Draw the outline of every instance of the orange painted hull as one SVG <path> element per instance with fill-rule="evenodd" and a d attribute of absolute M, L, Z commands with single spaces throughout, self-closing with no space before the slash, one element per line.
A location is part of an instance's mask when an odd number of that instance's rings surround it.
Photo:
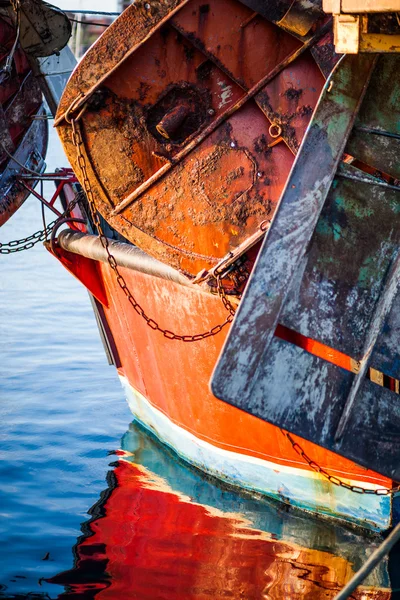
<path fill-rule="evenodd" d="M 300 39 L 261 17 L 236 0 L 214 0 L 206 5 L 198 0 L 169 0 L 151 11 L 151 4 L 130 6 L 86 55 L 73 74 L 60 101 L 56 122 L 64 148 L 88 196 L 92 216 L 100 213 L 111 227 L 147 254 L 199 281 L 225 257 L 240 250 L 271 221 L 325 78 L 310 49 L 325 32 L 322 23 L 314 37 Z M 228 329 L 191 344 L 171 338 L 171 331 L 186 337 L 206 332 L 225 322 L 228 314 L 217 296 L 158 276 L 122 268 L 115 274 L 107 264 L 68 257 L 69 267 L 104 304 L 104 317 L 116 348 L 118 370 L 133 413 L 186 460 L 231 483 L 270 495 L 306 509 L 386 530 L 392 523 L 392 497 L 354 493 L 314 471 L 296 451 L 288 438 L 277 428 L 216 399 L 208 386 Z M 386 490 L 392 487 L 392 481 L 303 440 L 300 445 L 311 460 L 347 485 Z M 351 358 L 306 338 L 295 340 L 298 345 L 351 370 Z M 247 278 L 239 280 L 237 261 L 234 273 L 225 274 L 223 285 L 238 297 Z M 148 318 L 137 314 L 114 277 L 123 275 L 125 283 Z M 250 271 L 256 255 L 246 248 L 246 269 Z M 277 335 L 284 337 L 291 333 L 280 328 Z"/>
<path fill-rule="evenodd" d="M 305 509 L 340 518 L 380 530 L 390 527 L 392 523 L 392 497 L 357 494 L 330 483 L 322 475 L 315 473 L 296 452 L 288 439 L 280 429 L 219 400 L 210 392 L 209 381 L 227 333 L 228 327 L 215 336 L 193 343 L 171 340 L 154 330 L 132 309 L 108 264 L 84 258 L 78 269 L 73 266 L 83 257 L 60 250 L 58 258 L 102 301 L 105 320 L 114 344 L 118 372 L 125 387 L 132 411 L 144 424 L 188 461 L 218 477 L 236 485 L 267 494 Z M 205 332 L 226 319 L 226 311 L 218 297 L 162 278 L 125 268 L 119 268 L 140 305 L 163 327 L 184 335 Z M 348 483 L 372 489 L 393 487 L 391 480 L 305 440 L 298 440 L 308 456 L 325 470 Z"/>

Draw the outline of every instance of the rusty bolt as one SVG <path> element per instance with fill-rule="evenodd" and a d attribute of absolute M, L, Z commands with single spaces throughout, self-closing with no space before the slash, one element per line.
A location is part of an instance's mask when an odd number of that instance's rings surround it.
<path fill-rule="evenodd" d="M 263 176 L 263 173 L 260 171 L 257 172 L 257 177 L 260 178 Z"/>
<path fill-rule="evenodd" d="M 215 110 L 211 108 L 209 109 L 208 109 L 207 113 L 209 114 L 207 115 L 213 116 L 215 114 Z"/>
<path fill-rule="evenodd" d="M 230 144 L 231 148 L 235 148 L 236 146 L 236 142 L 232 141 Z"/>
<path fill-rule="evenodd" d="M 181 103 L 176 106 L 167 112 L 162 118 L 157 125 L 156 129 L 164 138 L 169 139 L 174 136 L 182 125 L 187 117 L 189 113 L 189 106 L 185 103 Z"/>
<path fill-rule="evenodd" d="M 145 5 L 145 9 L 147 10 L 151 10 L 149 9 L 151 8 L 149 3 L 146 3 Z"/>

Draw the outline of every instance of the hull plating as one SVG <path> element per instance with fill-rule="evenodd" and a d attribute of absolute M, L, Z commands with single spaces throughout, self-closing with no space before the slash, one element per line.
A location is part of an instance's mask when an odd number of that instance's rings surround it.
<path fill-rule="evenodd" d="M 337 486 L 332 485 L 317 474 L 293 467 L 279 466 L 275 462 L 220 449 L 202 440 L 175 424 L 164 414 L 153 406 L 138 392 L 131 386 L 125 377 L 120 376 L 130 409 L 140 422 L 153 432 L 161 440 L 176 451 L 180 457 L 204 471 L 229 483 L 251 491 L 265 494 L 296 507 L 332 517 L 340 518 L 369 528 L 381 530 L 388 528 L 391 518 L 391 503 L 389 497 L 355 494 Z M 361 485 L 358 480 L 350 480 L 353 485 Z"/>
<path fill-rule="evenodd" d="M 104 288 L 103 318 L 112 341 L 116 366 L 123 382 L 132 411 L 138 419 L 183 458 L 203 470 L 232 484 L 268 495 L 306 510 L 346 520 L 376 530 L 384 530 L 392 525 L 392 500 L 390 496 L 357 494 L 334 485 L 312 470 L 298 455 L 280 429 L 217 399 L 209 390 L 209 381 L 226 335 L 225 331 L 196 343 L 184 343 L 166 338 L 159 332 L 149 328 L 143 318 L 134 312 L 107 264 L 88 260 L 92 264 Z M 161 326 L 185 335 L 208 330 L 225 319 L 226 312 L 219 298 L 161 277 L 121 267 L 127 283 L 139 303 Z M 306 454 L 324 469 L 347 483 L 371 489 L 392 487 L 391 480 L 305 440 L 298 439 Z M 68 269 L 76 254 L 68 253 Z M 81 280 L 83 273 L 75 273 Z"/>

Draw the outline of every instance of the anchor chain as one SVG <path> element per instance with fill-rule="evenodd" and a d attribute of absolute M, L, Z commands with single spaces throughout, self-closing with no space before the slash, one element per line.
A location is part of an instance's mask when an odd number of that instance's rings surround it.
<path fill-rule="evenodd" d="M 202 340 L 216 335 L 222 331 L 224 327 L 233 321 L 235 311 L 226 297 L 220 280 L 220 276 L 217 277 L 217 285 L 221 292 L 222 296 L 225 300 L 224 305 L 229 313 L 225 321 L 202 333 L 191 335 L 184 335 L 175 333 L 167 329 L 163 328 L 153 319 L 149 317 L 130 290 L 125 279 L 119 269 L 115 258 L 111 253 L 108 239 L 104 233 L 102 228 L 99 214 L 96 208 L 93 191 L 88 176 L 85 156 L 82 151 L 83 141 L 79 121 L 86 107 L 81 110 L 76 119 L 69 117 L 76 100 L 67 112 L 65 117 L 67 121 L 71 125 L 72 133 L 72 142 L 76 148 L 78 165 L 82 176 L 82 185 L 87 197 L 90 211 L 93 222 L 98 232 L 101 243 L 107 254 L 107 261 L 115 276 L 118 284 L 136 313 L 143 318 L 151 329 L 156 330 L 163 334 L 167 339 L 185 342 L 193 342 Z"/>
<path fill-rule="evenodd" d="M 303 458 L 310 468 L 324 477 L 331 483 L 355 493 L 383 496 L 391 495 L 400 491 L 400 484 L 391 489 L 383 488 L 371 489 L 353 485 L 347 483 L 340 478 L 330 474 L 307 455 L 303 449 L 293 438 L 291 434 L 281 429 L 282 434 L 288 439 L 296 453 Z"/>
<path fill-rule="evenodd" d="M 24 238 L 17 240 L 13 240 L 9 242 L 3 243 L 0 242 L 0 254 L 9 254 L 31 249 L 33 247 L 38 243 L 46 240 L 51 233 L 52 229 L 56 226 L 60 219 L 65 218 L 73 209 L 79 201 L 79 196 L 68 204 L 67 208 L 62 215 L 50 223 L 44 228 Z"/>
<path fill-rule="evenodd" d="M 33 234 L 24 238 L 18 240 L 14 240 L 6 243 L 0 243 L 0 254 L 9 254 L 22 251 L 31 249 L 33 247 L 39 242 L 44 241 L 50 233 L 55 224 L 56 224 L 57 220 L 52 221 L 46 228 L 39 230 Z"/>
<path fill-rule="evenodd" d="M 224 288 L 222 284 L 222 279 L 221 275 L 217 274 L 216 277 L 217 288 L 218 294 L 221 299 L 224 306 L 227 311 L 234 317 L 236 310 L 234 306 L 231 303 L 227 296 Z"/>

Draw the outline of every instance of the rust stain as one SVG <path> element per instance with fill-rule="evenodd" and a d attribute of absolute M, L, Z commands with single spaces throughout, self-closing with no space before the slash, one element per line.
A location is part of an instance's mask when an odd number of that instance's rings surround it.
<path fill-rule="evenodd" d="M 272 217 L 312 111 L 325 80 L 310 54 L 306 52 L 274 77 L 253 99 L 249 99 L 230 117 L 203 138 L 200 133 L 245 96 L 245 90 L 263 80 L 283 60 L 299 49 L 300 42 L 253 12 L 236 0 L 190 0 L 168 20 L 166 8 L 175 9 L 177 2 L 162 3 L 164 9 L 150 16 L 151 28 L 145 17 L 145 5 L 124 12 L 118 20 L 120 26 L 106 32 L 99 41 L 99 57 L 90 51 L 77 68 L 64 95 L 60 115 L 86 79 L 93 83 L 96 71 L 104 78 L 88 103 L 81 124 L 92 186 L 95 190 L 99 210 L 109 223 L 130 240 L 151 254 L 190 275 L 209 267 L 257 231 L 260 223 Z M 60 123 L 59 132 L 73 165 L 76 159 L 68 124 Z M 109 77 L 99 59 L 114 49 L 116 44 L 119 49 L 118 60 L 108 61 Z M 271 122 L 281 127 L 284 142 L 272 147 Z M 135 36 L 136 50 L 128 53 L 127 40 L 132 39 L 135 17 L 139 25 Z M 170 167 L 162 176 L 150 179 L 169 163 Z M 193 146 L 185 158 L 183 151 L 191 142 Z M 122 204 L 121 209 L 113 214 L 113 208 Z M 140 185 L 146 191 L 135 194 Z"/>

